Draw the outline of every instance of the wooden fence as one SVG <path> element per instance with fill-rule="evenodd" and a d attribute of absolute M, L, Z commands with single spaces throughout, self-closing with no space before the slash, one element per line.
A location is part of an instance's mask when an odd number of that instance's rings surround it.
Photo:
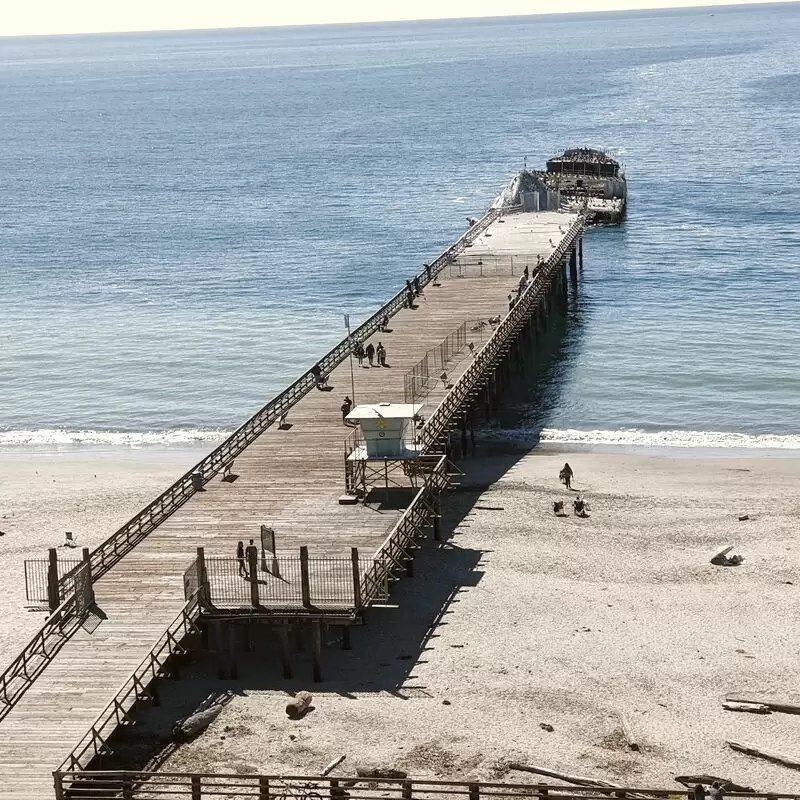
<path fill-rule="evenodd" d="M 586 800 L 590 798 L 620 798 L 634 797 L 638 800 L 693 800 L 693 791 L 685 788 L 613 788 L 605 790 L 593 787 L 522 783 L 448 781 L 416 779 L 360 779 L 356 777 L 291 777 L 270 775 L 189 773 L 103 772 L 80 773 L 58 770 L 54 775 L 56 799 L 67 800 L 71 791 L 77 796 L 94 800 L 178 800 L 237 799 L 278 800 L 420 800 L 519 800 L 524 797 L 539 800 Z M 726 797 L 748 800 L 800 800 L 800 795 L 787 793 L 726 793 Z"/>

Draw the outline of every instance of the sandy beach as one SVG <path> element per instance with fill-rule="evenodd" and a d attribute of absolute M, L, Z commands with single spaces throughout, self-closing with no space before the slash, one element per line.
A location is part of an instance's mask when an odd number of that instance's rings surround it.
<path fill-rule="evenodd" d="M 191 448 L 67 448 L 39 451 L 19 448 L 0 451 L 0 529 L 4 534 L 0 539 L 0 602 L 6 611 L 0 624 L 0 666 L 13 659 L 45 618 L 45 612 L 26 610 L 32 605 L 42 608 L 42 604 L 28 604 L 25 597 L 24 559 L 47 558 L 47 548 L 57 547 L 61 558 L 79 558 L 81 547 L 95 547 L 146 505 L 211 449 L 209 444 Z M 74 551 L 63 547 L 66 531 L 72 531 L 78 546 Z"/>
<path fill-rule="evenodd" d="M 173 752 L 161 769 L 314 774 L 339 754 L 348 757 L 335 774 L 348 775 L 363 762 L 393 766 L 417 777 L 537 780 L 507 767 L 512 760 L 631 785 L 678 788 L 674 774 L 710 773 L 762 790 L 800 791 L 800 773 L 730 751 L 726 738 L 792 753 L 800 739 L 800 720 L 782 713 L 762 716 L 724 712 L 719 701 L 726 692 L 745 691 L 781 698 L 797 697 L 798 535 L 800 459 L 735 455 L 651 455 L 568 452 L 542 448 L 524 456 L 497 456 L 472 460 L 456 491 L 445 498 L 447 543 L 426 542 L 415 564 L 415 576 L 396 585 L 389 607 L 370 611 L 367 627 L 354 630 L 352 651 L 340 650 L 334 628 L 326 635 L 325 683 L 312 685 L 308 653 L 295 654 L 295 680 L 282 681 L 277 641 L 257 637 L 255 653 L 240 653 L 240 681 L 217 681 L 214 654 L 207 654 L 168 685 L 163 709 L 144 713 L 136 738 L 165 737 L 172 718 L 185 714 L 210 691 L 233 689 L 236 697 L 203 735 Z M 76 531 L 81 545 L 93 546 L 141 507 L 202 454 L 198 451 L 8 456 L 0 460 L 3 486 L 0 567 L 7 576 L 0 590 L 7 612 L 0 628 L 0 660 L 8 661 L 44 617 L 25 610 L 22 561 L 62 542 L 64 529 Z M 575 485 L 590 505 L 590 518 L 554 517 L 552 501 L 563 498 L 570 513 L 573 496 L 556 477 L 565 459 L 574 467 Z M 314 711 L 291 723 L 282 712 L 288 693 L 302 688 L 314 692 Z M 746 559 L 738 568 L 711 566 L 709 557 L 729 543 Z M 619 712 L 627 714 L 642 749 L 631 752 L 622 735 Z"/>
<path fill-rule="evenodd" d="M 590 504 L 590 519 L 553 516 L 552 501 L 573 498 L 556 480 L 564 454 L 537 451 L 519 460 L 500 458 L 472 462 L 459 490 L 446 500 L 453 535 L 441 548 L 429 542 L 416 562 L 415 577 L 399 582 L 390 608 L 371 611 L 368 627 L 355 631 L 353 651 L 339 650 L 332 630 L 325 656 L 325 684 L 311 685 L 308 655 L 297 654 L 295 681 L 281 682 L 277 642 L 259 642 L 255 654 L 241 655 L 240 682 L 215 682 L 213 662 L 195 667 L 195 698 L 217 688 L 240 692 L 204 735 L 174 752 L 163 769 L 313 774 L 338 755 L 348 755 L 336 774 L 347 775 L 364 762 L 389 765 L 420 777 L 538 780 L 507 768 L 509 759 L 635 786 L 678 787 L 674 775 L 705 773 L 725 777 L 760 790 L 800 791 L 799 772 L 732 752 L 725 743 L 730 738 L 793 753 L 800 738 L 799 718 L 783 714 L 760 716 L 723 711 L 720 700 L 727 691 L 748 691 L 776 697 L 796 697 L 798 594 L 798 459 L 667 457 L 571 452 L 576 484 Z M 293 723 L 283 713 L 287 692 L 303 688 L 315 692 L 314 712 Z M 739 567 L 713 567 L 710 556 L 729 543 L 746 559 Z M 632 752 L 623 738 L 619 713 L 626 713 L 642 749 Z"/>

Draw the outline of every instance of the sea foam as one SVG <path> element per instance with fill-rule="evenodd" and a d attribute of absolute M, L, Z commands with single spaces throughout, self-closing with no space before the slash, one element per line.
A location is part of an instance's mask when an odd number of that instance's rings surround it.
<path fill-rule="evenodd" d="M 219 441 L 228 436 L 231 432 L 218 429 L 177 429 L 165 431 L 132 432 L 128 431 L 70 430 L 58 428 L 42 428 L 33 430 L 0 430 L 0 447 L 9 447 L 18 446 L 35 447 L 87 445 L 115 446 L 132 448 L 156 445 L 177 445 Z"/>
<path fill-rule="evenodd" d="M 771 434 L 756 435 L 734 432 L 674 430 L 650 431 L 639 429 L 597 430 L 561 429 L 544 428 L 539 435 L 539 441 L 544 442 L 571 444 L 628 446 L 643 447 L 711 448 L 773 449 L 788 450 L 800 449 L 800 436 Z"/>

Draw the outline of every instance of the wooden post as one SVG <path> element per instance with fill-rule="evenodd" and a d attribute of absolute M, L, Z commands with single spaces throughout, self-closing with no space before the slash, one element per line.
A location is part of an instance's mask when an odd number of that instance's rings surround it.
<path fill-rule="evenodd" d="M 578 240 L 578 254 L 579 264 L 580 268 L 583 268 L 583 241 L 581 236 Z"/>
<path fill-rule="evenodd" d="M 58 573 L 58 561 L 57 550 L 51 547 L 48 551 L 47 591 L 48 597 L 48 606 L 51 614 L 56 611 L 60 604 L 59 600 Z"/>
<path fill-rule="evenodd" d="M 307 546 L 300 546 L 301 587 L 302 595 L 302 605 L 307 608 L 311 606 L 309 569 L 309 559 Z"/>
<path fill-rule="evenodd" d="M 191 796 L 192 800 L 202 800 L 202 794 L 201 775 L 191 775 Z"/>
<path fill-rule="evenodd" d="M 90 603 L 95 604 L 95 597 L 93 583 L 90 551 L 88 547 L 84 547 L 82 550 L 82 561 L 86 564 L 88 584 L 90 588 L 91 598 Z"/>
<path fill-rule="evenodd" d="M 208 604 L 211 602 L 210 589 L 204 553 L 204 547 L 197 547 L 196 554 L 196 559 L 198 582 L 198 598 L 201 605 Z"/>
<path fill-rule="evenodd" d="M 351 633 L 349 625 L 341 625 L 342 633 L 342 650 L 352 650 L 351 639 Z"/>
<path fill-rule="evenodd" d="M 259 776 L 259 800 L 269 800 L 270 795 L 269 792 L 269 778 L 265 776 Z"/>
<path fill-rule="evenodd" d="M 322 673 L 322 633 L 320 620 L 314 620 L 312 623 L 313 645 L 313 682 L 320 682 L 323 680 Z"/>
<path fill-rule="evenodd" d="M 462 457 L 467 457 L 467 437 L 466 416 L 462 416 L 460 423 L 461 437 L 461 447 Z"/>
<path fill-rule="evenodd" d="M 63 777 L 61 773 L 57 771 L 53 773 L 54 777 L 54 782 L 55 796 L 56 800 L 64 800 Z"/>
<path fill-rule="evenodd" d="M 480 794 L 480 788 L 478 783 L 470 783 L 468 788 L 469 794 L 469 800 L 479 800 Z"/>
<path fill-rule="evenodd" d="M 291 655 L 289 641 L 288 623 L 284 623 L 279 626 L 279 636 L 281 644 L 282 665 L 283 675 L 284 679 L 292 679 L 292 674 Z"/>
<path fill-rule="evenodd" d="M 570 252 L 569 262 L 570 274 L 570 278 L 574 285 L 577 285 L 578 276 L 577 273 L 577 251 L 574 245 Z"/>
<path fill-rule="evenodd" d="M 351 557 L 352 571 L 354 607 L 357 611 L 361 609 L 362 605 L 361 584 L 359 561 L 359 555 L 358 548 L 354 547 L 351 550 Z"/>
<path fill-rule="evenodd" d="M 434 510 L 433 523 L 434 541 L 441 541 L 441 502 L 439 498 L 435 496 L 434 501 Z"/>
<path fill-rule="evenodd" d="M 402 800 L 412 800 L 413 794 L 413 783 L 409 780 L 405 780 L 402 784 Z"/>
<path fill-rule="evenodd" d="M 248 567 L 250 586 L 251 605 L 255 608 L 260 606 L 258 579 L 258 550 L 254 547 L 248 547 Z"/>
<path fill-rule="evenodd" d="M 122 780 L 122 796 L 123 800 L 133 800 L 133 788 L 132 783 L 130 778 L 125 778 L 125 776 Z"/>

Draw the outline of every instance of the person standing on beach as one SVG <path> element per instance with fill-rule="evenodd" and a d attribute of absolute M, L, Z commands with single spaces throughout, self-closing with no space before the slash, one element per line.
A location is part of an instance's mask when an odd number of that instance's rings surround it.
<path fill-rule="evenodd" d="M 573 477 L 574 474 L 572 469 L 568 463 L 565 463 L 559 474 L 560 481 L 564 483 L 567 489 L 570 490 Z"/>
<path fill-rule="evenodd" d="M 714 781 L 708 791 L 708 796 L 709 800 L 724 800 L 724 792 L 720 782 Z"/>
<path fill-rule="evenodd" d="M 248 577 L 248 573 L 245 555 L 244 543 L 240 540 L 237 545 L 236 554 L 238 565 L 238 572 L 239 576 L 246 578 Z"/>
<path fill-rule="evenodd" d="M 375 354 L 375 348 L 371 342 L 367 346 L 365 351 L 370 367 L 374 365 L 373 363 Z"/>
<path fill-rule="evenodd" d="M 693 800 L 705 800 L 707 794 L 704 786 L 701 782 L 694 787 L 693 792 Z"/>
<path fill-rule="evenodd" d="M 386 351 L 384 347 L 380 341 L 376 350 L 376 352 L 379 366 L 384 367 L 386 366 Z"/>

